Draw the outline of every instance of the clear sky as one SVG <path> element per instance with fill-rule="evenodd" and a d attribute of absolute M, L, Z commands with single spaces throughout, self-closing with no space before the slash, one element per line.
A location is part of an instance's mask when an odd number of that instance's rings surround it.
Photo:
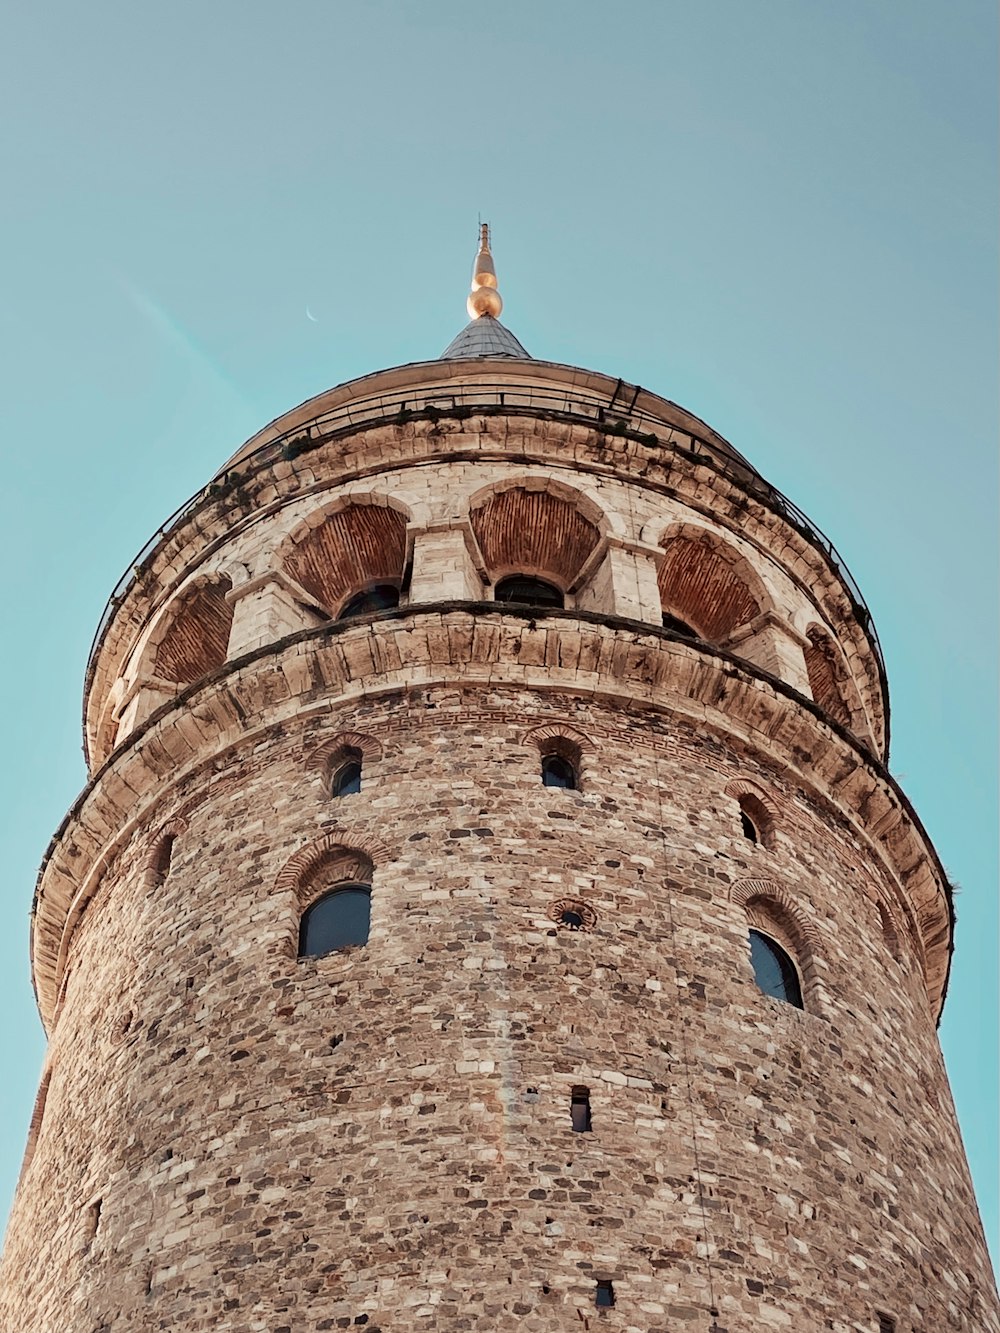
<path fill-rule="evenodd" d="M 169 4 L 47 2 L 8 6 L 0 65 L 0 231 L 4 261 L 0 300 L 5 517 L 0 533 L 4 593 L 1 983 L 6 997 L 0 1089 L 0 1213 L 15 1183 L 43 1050 L 27 969 L 27 917 L 36 869 L 49 837 L 83 782 L 79 700 L 88 647 L 108 593 L 145 539 L 254 430 L 304 397 L 373 369 L 436 356 L 461 326 L 478 214 L 491 221 L 507 322 L 533 355 L 619 374 L 686 405 L 722 432 L 834 539 L 863 588 L 882 638 L 892 686 L 893 771 L 904 783 L 960 890 L 955 968 L 941 1036 L 988 1235 L 997 1246 L 996 494 L 996 18 L 993 0 L 623 0 L 496 0 L 492 3 L 382 0 L 174 0 Z"/>

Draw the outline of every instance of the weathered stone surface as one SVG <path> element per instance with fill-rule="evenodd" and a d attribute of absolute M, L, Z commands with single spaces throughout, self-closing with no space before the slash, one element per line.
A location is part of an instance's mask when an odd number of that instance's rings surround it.
<path fill-rule="evenodd" d="M 881 1311 L 904 1333 L 1000 1331 L 995 1292 L 935 1032 L 950 956 L 950 907 L 943 872 L 914 813 L 878 758 L 884 733 L 879 668 L 835 570 L 745 475 L 746 488 L 690 454 L 696 419 L 643 393 L 656 427 L 646 439 L 547 414 L 488 412 L 410 420 L 413 367 L 375 377 L 401 417 L 340 433 L 300 456 L 291 448 L 213 490 L 159 546 L 106 629 L 87 688 L 93 779 L 53 841 L 38 885 L 32 941 L 34 975 L 50 1045 L 0 1277 L 0 1327 L 13 1333 L 276 1333 L 619 1329 L 632 1333 L 877 1330 Z M 297 957 L 301 915 L 327 887 L 371 877 L 369 942 L 318 958 Z M 753 981 L 749 927 L 768 933 L 795 958 L 805 1009 L 765 997 Z M 505 608 L 490 601 L 490 582 L 512 571 L 552 579 L 565 594 L 565 609 Z M 374 618 L 322 624 L 360 585 L 398 575 L 403 605 Z M 353 397 L 344 388 L 288 414 L 286 429 L 320 431 Z M 515 373 L 568 393 L 604 377 L 519 362 Z M 579 790 L 543 786 L 540 760 L 553 752 L 577 765 Z M 361 791 L 333 798 L 329 780 L 346 753 L 361 757 Z M 816 623 L 832 644 L 815 702 L 806 655 Z M 660 627 L 671 605 L 724 642 L 692 641 Z M 210 607 L 206 660 L 197 651 L 207 578 L 234 582 Z M 574 1133 L 570 1106 L 587 1092 L 591 1130 Z M 176 691 L 156 687 L 156 660 L 173 662 Z M 596 1282 L 614 1282 L 615 1308 L 595 1308 Z M 456 383 L 476 372 L 456 361 L 432 373 Z M 179 651 L 164 646 L 181 609 Z M 218 626 L 235 611 L 226 655 Z"/>

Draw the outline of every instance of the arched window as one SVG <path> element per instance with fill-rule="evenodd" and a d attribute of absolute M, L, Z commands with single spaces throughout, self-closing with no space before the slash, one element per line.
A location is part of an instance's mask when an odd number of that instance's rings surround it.
<path fill-rule="evenodd" d="M 304 914 L 301 921 L 299 951 L 299 957 L 317 957 L 352 946 L 363 945 L 368 941 L 370 925 L 370 885 L 357 883 L 341 884 L 312 904 Z"/>
<path fill-rule="evenodd" d="M 331 795 L 337 797 L 358 793 L 361 789 L 362 765 L 362 752 L 354 747 L 345 747 L 334 766 L 330 785 Z"/>
<path fill-rule="evenodd" d="M 685 621 L 665 611 L 662 615 L 662 627 L 686 638 L 698 638 L 700 637 L 695 629 Z"/>
<path fill-rule="evenodd" d="M 575 767 L 570 760 L 557 753 L 551 753 L 543 755 L 541 762 L 542 781 L 544 786 L 567 789 L 576 789 L 578 785 Z"/>
<path fill-rule="evenodd" d="M 751 961 L 756 983 L 763 993 L 802 1009 L 803 1005 L 800 981 L 795 966 L 790 957 L 776 941 L 752 927 L 749 932 Z"/>
<path fill-rule="evenodd" d="M 774 816 L 762 800 L 751 792 L 744 791 L 737 795 L 742 835 L 750 842 L 770 849 L 773 845 Z M 731 786 L 726 793 L 733 794 Z"/>
<path fill-rule="evenodd" d="M 338 613 L 337 621 L 394 608 L 399 605 L 400 593 L 398 588 L 395 584 L 382 583 L 352 595 Z"/>
<path fill-rule="evenodd" d="M 562 591 L 552 583 L 529 575 L 515 574 L 499 580 L 495 586 L 494 597 L 497 602 L 519 603 L 536 606 L 561 608 L 565 605 Z"/>

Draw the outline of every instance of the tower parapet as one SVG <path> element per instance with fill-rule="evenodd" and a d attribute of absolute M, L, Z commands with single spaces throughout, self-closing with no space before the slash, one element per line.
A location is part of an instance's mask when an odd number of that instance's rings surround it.
<path fill-rule="evenodd" d="M 340 1328 L 573 1328 L 613 1304 L 622 1328 L 756 1329 L 761 1327 L 998 1329 L 995 1295 L 934 1030 L 946 988 L 952 929 L 948 881 L 911 805 L 886 769 L 886 679 L 871 618 L 838 553 L 732 446 L 686 410 L 622 380 L 493 349 L 509 338 L 487 298 L 460 353 L 379 373 L 319 395 L 258 433 L 163 529 L 116 591 L 91 653 L 84 706 L 90 782 L 50 845 L 35 894 L 33 973 L 51 1048 L 10 1235 L 2 1310 L 58 1329 Z M 478 291 L 495 292 L 487 248 L 477 256 Z"/>

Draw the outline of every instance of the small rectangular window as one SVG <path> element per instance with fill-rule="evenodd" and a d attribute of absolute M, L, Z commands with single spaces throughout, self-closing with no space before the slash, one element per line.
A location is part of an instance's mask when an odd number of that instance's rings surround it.
<path fill-rule="evenodd" d="M 596 1308 L 609 1308 L 615 1306 L 615 1297 L 614 1293 L 613 1282 L 609 1280 L 598 1280 L 596 1284 L 595 1301 Z"/>
<path fill-rule="evenodd" d="M 577 1086 L 573 1088 L 571 1096 L 571 1124 L 574 1132 L 590 1132 L 592 1128 L 589 1088 Z"/>

